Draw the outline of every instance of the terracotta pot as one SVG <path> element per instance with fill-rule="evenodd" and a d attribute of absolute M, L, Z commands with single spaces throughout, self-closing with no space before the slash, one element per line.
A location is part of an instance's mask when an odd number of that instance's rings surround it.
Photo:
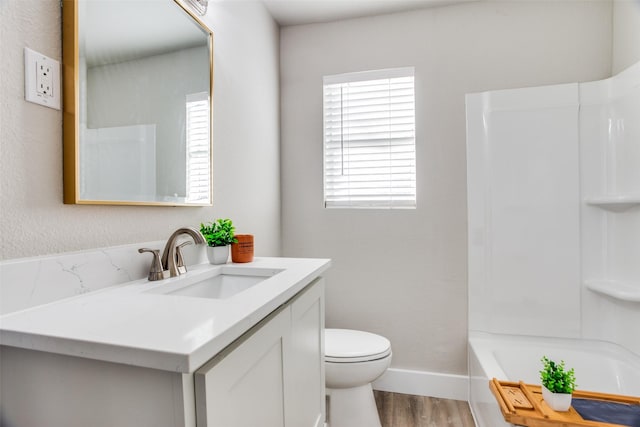
<path fill-rule="evenodd" d="M 238 242 L 231 245 L 231 254 L 232 262 L 237 263 L 244 263 L 253 261 L 254 251 L 254 236 L 249 234 L 238 234 L 234 236 L 237 238 Z"/>

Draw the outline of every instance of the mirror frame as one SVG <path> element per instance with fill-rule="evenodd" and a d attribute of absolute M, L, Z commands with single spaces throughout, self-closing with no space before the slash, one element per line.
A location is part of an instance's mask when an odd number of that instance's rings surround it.
<path fill-rule="evenodd" d="M 196 14 L 178 0 L 166 0 L 172 1 L 199 25 L 208 34 L 210 73 L 210 94 L 209 98 L 210 114 L 209 132 L 210 154 L 210 196 L 209 203 L 187 203 L 144 201 L 110 200 L 96 200 L 80 199 L 79 176 L 79 128 L 79 45 L 78 22 L 78 4 L 79 0 L 62 0 L 62 58 L 63 100 L 63 181 L 64 193 L 63 198 L 64 204 L 111 205 L 164 206 L 212 206 L 213 196 L 213 91 L 214 84 L 213 59 L 213 32 Z"/>

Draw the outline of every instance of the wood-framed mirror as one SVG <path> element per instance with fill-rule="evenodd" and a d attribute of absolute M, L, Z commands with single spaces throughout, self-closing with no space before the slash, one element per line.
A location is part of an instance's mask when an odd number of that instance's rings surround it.
<path fill-rule="evenodd" d="M 189 8 L 178 0 L 63 0 L 63 128 L 64 150 L 64 204 L 154 205 L 161 206 L 210 206 L 212 202 L 212 137 L 213 33 Z"/>

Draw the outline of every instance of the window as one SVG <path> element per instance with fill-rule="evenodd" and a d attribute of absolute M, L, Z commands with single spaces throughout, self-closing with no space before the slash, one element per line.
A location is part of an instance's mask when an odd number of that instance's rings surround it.
<path fill-rule="evenodd" d="M 202 92 L 187 95 L 186 104 L 186 131 L 187 179 L 187 201 L 192 202 L 209 203 L 210 199 L 210 140 L 209 136 L 210 128 L 209 97 L 207 92 Z"/>
<path fill-rule="evenodd" d="M 326 208 L 416 208 L 415 120 L 414 103 L 414 68 L 407 68 L 351 73 L 324 77 L 324 200 Z"/>

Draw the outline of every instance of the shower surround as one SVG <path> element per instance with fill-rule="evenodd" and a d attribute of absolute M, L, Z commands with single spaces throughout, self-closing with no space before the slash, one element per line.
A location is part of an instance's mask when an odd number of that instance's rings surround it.
<path fill-rule="evenodd" d="M 469 288 L 469 369 L 471 379 L 470 402 L 479 427 L 503 425 L 502 418 L 488 388 L 488 380 L 492 375 L 508 376 L 510 380 L 535 379 L 540 366 L 536 363 L 547 351 L 571 365 L 573 359 L 591 379 L 582 384 L 580 369 L 575 370 L 580 389 L 601 388 L 601 384 L 618 384 L 618 388 L 607 385 L 608 391 L 640 395 L 640 386 L 625 388 L 629 375 L 640 377 L 640 333 L 635 325 L 640 324 L 640 62 L 613 77 L 602 81 L 467 94 L 467 133 Z M 522 351 L 506 369 L 503 349 L 512 347 Z M 603 350 L 586 362 L 578 356 L 596 347 Z M 601 380 L 591 380 L 592 372 L 601 372 Z"/>

